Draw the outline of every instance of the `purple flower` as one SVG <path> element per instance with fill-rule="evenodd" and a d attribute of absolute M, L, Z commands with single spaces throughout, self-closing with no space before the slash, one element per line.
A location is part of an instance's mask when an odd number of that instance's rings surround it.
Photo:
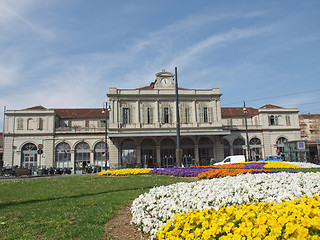
<path fill-rule="evenodd" d="M 245 169 L 263 169 L 264 165 L 268 164 L 265 162 L 247 162 L 249 163 L 245 163 Z"/>
<path fill-rule="evenodd" d="M 169 168 L 157 169 L 157 168 L 150 171 L 149 174 L 164 175 L 183 176 L 196 176 L 200 173 L 206 171 L 214 169 L 213 167 L 190 167 L 188 168 Z"/>

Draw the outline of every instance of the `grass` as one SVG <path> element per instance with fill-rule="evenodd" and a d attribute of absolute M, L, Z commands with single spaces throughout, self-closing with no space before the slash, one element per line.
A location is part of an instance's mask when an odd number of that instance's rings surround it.
<path fill-rule="evenodd" d="M 192 181 L 187 178 L 176 178 L 168 176 L 159 176 L 149 175 L 117 177 L 100 177 L 91 175 L 89 176 L 78 176 L 32 179 L 0 182 L 0 239 L 99 239 L 105 235 L 104 226 L 106 222 L 114 217 L 115 212 L 124 207 L 131 201 L 154 186 L 167 185 L 177 182 L 186 181 Z"/>

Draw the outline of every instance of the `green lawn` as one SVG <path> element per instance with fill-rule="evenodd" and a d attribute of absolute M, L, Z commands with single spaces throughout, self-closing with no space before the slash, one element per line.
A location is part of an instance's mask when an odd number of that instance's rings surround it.
<path fill-rule="evenodd" d="M 166 185 L 182 181 L 192 181 L 187 178 L 176 178 L 168 176 L 156 176 L 152 175 L 117 177 L 100 177 L 96 176 L 85 176 L 42 178 L 0 182 L 0 239 L 98 239 L 105 235 L 104 230 L 104 224 L 113 217 L 116 211 L 122 208 L 141 194 L 147 191 L 154 186 Z"/>

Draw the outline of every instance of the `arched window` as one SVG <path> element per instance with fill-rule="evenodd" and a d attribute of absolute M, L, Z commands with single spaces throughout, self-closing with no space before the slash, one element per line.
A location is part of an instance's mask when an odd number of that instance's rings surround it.
<path fill-rule="evenodd" d="M 71 167 L 71 149 L 69 144 L 64 142 L 62 142 L 57 145 L 55 149 L 55 167 L 59 167 L 62 168 L 67 167 Z"/>
<path fill-rule="evenodd" d="M 244 150 L 245 143 L 244 139 L 240 138 L 238 138 L 233 141 L 233 155 L 246 155 L 245 152 L 245 148 Z"/>
<path fill-rule="evenodd" d="M 252 138 L 249 143 L 250 147 L 250 160 L 255 160 L 253 161 L 261 159 L 262 155 L 262 149 L 261 140 L 258 138 Z"/>
<path fill-rule="evenodd" d="M 27 121 L 27 129 L 29 130 L 33 130 L 34 128 L 34 120 L 31 118 L 30 117 Z"/>
<path fill-rule="evenodd" d="M 224 152 L 224 158 L 225 158 L 231 155 L 230 146 L 230 144 L 228 140 L 224 139 L 223 138 Z"/>
<path fill-rule="evenodd" d="M 214 156 L 213 151 L 213 144 L 211 140 L 207 137 L 202 137 L 199 141 L 198 145 L 199 153 L 199 165 L 202 166 L 210 165 L 210 161 L 213 156 Z"/>
<path fill-rule="evenodd" d="M 174 167 L 176 163 L 175 153 L 176 149 L 176 143 L 170 138 L 166 138 L 161 141 L 160 151 L 161 159 L 161 167 L 165 168 Z"/>
<path fill-rule="evenodd" d="M 278 126 L 279 124 L 279 116 L 276 116 L 272 115 L 268 117 L 269 121 L 269 126 Z"/>
<path fill-rule="evenodd" d="M 100 142 L 96 144 L 94 148 L 94 165 L 99 166 L 101 166 L 103 168 L 109 167 L 108 164 L 109 156 L 109 152 L 106 152 L 105 146 L 105 142 Z"/>
<path fill-rule="evenodd" d="M 88 164 L 90 164 L 90 148 L 88 143 L 84 142 L 81 142 L 77 144 L 75 148 L 75 166 L 76 170 L 82 170 L 87 167 Z"/>
<path fill-rule="evenodd" d="M 181 142 L 182 156 L 182 163 L 184 166 L 188 166 L 193 165 L 195 164 L 194 147 L 194 142 L 189 138 L 182 138 Z"/>
<path fill-rule="evenodd" d="M 137 149 L 136 144 L 133 140 L 127 139 L 129 140 L 124 140 L 121 145 L 121 165 L 124 167 L 132 168 L 137 166 Z"/>
<path fill-rule="evenodd" d="M 37 166 L 37 148 L 35 144 L 31 143 L 28 143 L 24 145 L 21 150 L 21 166 L 27 168 L 36 168 Z"/>
<path fill-rule="evenodd" d="M 284 153 L 284 143 L 288 141 L 285 137 L 282 137 L 278 138 L 278 139 L 276 143 L 277 151 L 276 149 L 277 153 L 278 154 Z"/>
<path fill-rule="evenodd" d="M 149 168 L 158 167 L 156 156 L 156 144 L 153 139 L 147 138 L 141 142 L 141 163 L 143 168 L 144 166 Z"/>

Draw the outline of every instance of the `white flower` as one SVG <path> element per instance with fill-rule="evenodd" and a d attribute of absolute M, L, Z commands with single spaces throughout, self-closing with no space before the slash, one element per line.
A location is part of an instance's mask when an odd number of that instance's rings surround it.
<path fill-rule="evenodd" d="M 320 172 L 312 173 L 296 173 L 280 172 L 282 173 L 262 174 L 248 174 L 209 180 L 204 180 L 188 183 L 178 183 L 164 187 L 165 186 L 156 187 L 152 189 L 147 193 L 141 195 L 133 202 L 131 210 L 133 215 L 132 222 L 138 226 L 143 231 L 149 233 L 153 239 L 156 235 L 157 231 L 173 217 L 175 213 L 187 213 L 191 209 L 197 209 L 201 210 L 212 207 L 218 210 L 221 204 L 232 205 L 237 205 L 252 201 L 255 199 L 262 202 L 273 202 L 280 203 L 281 199 L 292 200 L 296 197 L 300 197 L 305 194 L 309 196 L 316 194 L 320 195 Z"/>

